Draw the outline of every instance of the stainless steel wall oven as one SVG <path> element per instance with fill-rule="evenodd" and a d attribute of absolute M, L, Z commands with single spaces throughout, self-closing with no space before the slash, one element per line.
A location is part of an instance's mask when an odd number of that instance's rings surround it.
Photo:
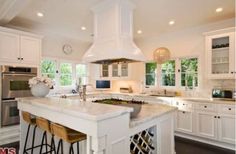
<path fill-rule="evenodd" d="M 19 123 L 19 112 L 17 108 L 17 101 L 14 99 L 17 97 L 27 97 L 32 96 L 30 90 L 29 83 L 28 85 L 28 80 L 33 77 L 37 76 L 37 68 L 22 67 L 6 66 L 1 66 L 1 126 L 7 126 L 17 124 Z"/>

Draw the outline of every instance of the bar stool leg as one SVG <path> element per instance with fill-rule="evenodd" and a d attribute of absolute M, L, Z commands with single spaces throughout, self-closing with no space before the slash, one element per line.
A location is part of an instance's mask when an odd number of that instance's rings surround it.
<path fill-rule="evenodd" d="M 52 154 L 52 151 L 54 151 L 54 154 L 56 153 L 56 149 L 55 144 L 54 135 L 52 133 L 51 142 L 51 147 L 50 154 Z"/>
<path fill-rule="evenodd" d="M 63 154 L 63 146 L 62 139 L 60 139 L 58 145 L 56 154 L 59 154 L 59 150 L 61 149 L 61 154 Z"/>
<path fill-rule="evenodd" d="M 42 149 L 44 144 L 44 140 L 46 136 L 46 131 L 44 131 L 43 136 L 41 141 L 40 152 L 38 153 L 42 154 Z M 46 146 L 47 146 L 47 145 L 46 144 Z"/>
<path fill-rule="evenodd" d="M 79 142 L 77 142 L 77 153 L 79 154 Z"/>
<path fill-rule="evenodd" d="M 32 125 L 28 124 L 27 132 L 25 140 L 24 149 L 23 153 L 25 154 L 26 153 L 26 149 L 28 138 L 29 133 L 30 129 L 30 126 Z"/>
<path fill-rule="evenodd" d="M 73 153 L 74 154 L 73 144 L 75 143 L 71 143 L 70 146 L 69 154 L 70 152 L 70 154 Z"/>
<path fill-rule="evenodd" d="M 37 126 L 36 124 L 33 131 L 32 147 L 31 152 L 31 154 L 33 154 L 34 147 L 35 135 L 36 130 Z"/>

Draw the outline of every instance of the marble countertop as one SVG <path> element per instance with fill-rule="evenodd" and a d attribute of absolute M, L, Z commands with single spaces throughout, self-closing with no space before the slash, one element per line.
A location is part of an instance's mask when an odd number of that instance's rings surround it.
<path fill-rule="evenodd" d="M 142 108 L 140 112 L 137 116 L 136 118 L 131 119 L 130 124 L 130 126 L 131 128 L 139 125 L 154 119 L 171 112 L 175 112 L 173 111 L 177 110 L 177 107 L 167 106 L 169 105 L 157 104 L 146 104 L 142 105 Z"/>
<path fill-rule="evenodd" d="M 120 106 L 92 103 L 91 101 L 81 102 L 80 103 L 78 99 L 66 99 L 55 97 L 35 98 L 37 97 L 30 97 L 26 98 L 18 98 L 18 105 L 20 109 L 21 103 L 23 103 L 35 106 L 60 112 L 65 113 L 71 115 L 80 117 L 84 119 L 97 121 L 106 119 L 114 117 L 130 112 L 134 111 L 132 110 L 134 109 Z"/>

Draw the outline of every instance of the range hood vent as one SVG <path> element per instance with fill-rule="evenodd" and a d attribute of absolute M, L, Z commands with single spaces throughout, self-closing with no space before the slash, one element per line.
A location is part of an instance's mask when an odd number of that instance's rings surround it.
<path fill-rule="evenodd" d="M 104 0 L 91 9 L 94 13 L 94 41 L 92 45 L 89 49 L 84 55 L 82 59 L 85 62 L 101 64 L 108 64 L 116 62 L 129 62 L 146 61 L 145 57 L 141 51 L 135 44 L 133 41 L 133 13 L 134 5 L 128 0 Z"/>

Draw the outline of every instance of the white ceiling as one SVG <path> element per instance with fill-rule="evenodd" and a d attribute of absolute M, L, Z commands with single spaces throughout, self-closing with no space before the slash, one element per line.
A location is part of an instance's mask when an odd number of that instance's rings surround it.
<path fill-rule="evenodd" d="M 148 37 L 155 36 L 172 31 L 175 31 L 190 27 L 206 24 L 235 17 L 235 0 L 162 0 L 132 0 L 136 6 L 134 13 L 134 35 L 136 38 L 141 37 Z M 65 35 L 79 38 L 86 41 L 91 41 L 92 39 L 91 35 L 93 32 L 93 15 L 90 9 L 92 6 L 102 0 L 33 0 L 30 4 L 11 21 L 10 25 L 19 26 L 29 28 L 36 28 L 59 33 Z M 44 17 L 42 18 L 37 17 L 36 14 L 38 11 L 44 13 Z M 171 20 L 175 20 L 176 24 L 170 27 L 167 23 Z M 218 7 L 222 7 L 224 10 L 220 13 L 216 13 L 215 10 Z M 143 32 L 140 36 L 135 32 L 140 28 Z M 83 31 L 79 28 L 82 26 L 86 26 L 88 30 Z M 0 0 L 1 5 L 2 0 Z"/>

